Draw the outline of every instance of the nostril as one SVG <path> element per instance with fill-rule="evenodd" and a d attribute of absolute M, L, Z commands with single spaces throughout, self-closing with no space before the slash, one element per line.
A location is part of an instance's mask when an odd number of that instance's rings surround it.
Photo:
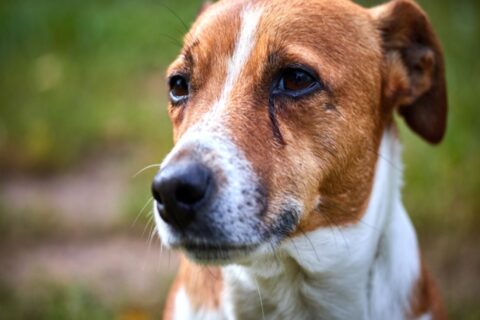
<path fill-rule="evenodd" d="M 191 206 L 192 206 L 201 201 L 205 194 L 208 188 L 209 182 L 208 177 L 197 177 L 197 179 L 191 179 L 190 183 L 184 184 L 179 184 L 175 192 L 175 197 L 178 202 Z"/>

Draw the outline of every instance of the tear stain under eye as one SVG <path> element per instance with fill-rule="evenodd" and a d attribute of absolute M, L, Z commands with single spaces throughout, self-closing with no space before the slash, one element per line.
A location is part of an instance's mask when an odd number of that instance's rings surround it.
<path fill-rule="evenodd" d="M 285 146 L 286 144 L 281 133 L 276 115 L 276 113 L 274 97 L 270 96 L 269 99 L 268 111 L 269 117 L 272 127 L 273 134 L 274 138 L 280 145 Z"/>

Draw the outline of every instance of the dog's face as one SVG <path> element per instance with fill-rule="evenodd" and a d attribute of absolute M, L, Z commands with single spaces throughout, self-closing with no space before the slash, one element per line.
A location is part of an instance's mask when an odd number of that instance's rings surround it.
<path fill-rule="evenodd" d="M 391 123 L 393 109 L 400 110 L 413 130 L 432 142 L 440 141 L 445 125 L 445 98 L 442 58 L 438 44 L 424 15 L 415 5 L 405 0 L 368 10 L 347 1 L 287 1 L 223 1 L 209 7 L 201 14 L 186 37 L 183 51 L 168 70 L 170 103 L 169 112 L 174 128 L 175 146 L 164 161 L 152 187 L 155 200 L 155 214 L 162 241 L 168 246 L 184 249 L 189 256 L 201 262 L 224 263 L 246 257 L 263 247 L 275 247 L 285 239 L 320 228 L 356 223 L 362 216 L 369 198 L 382 131 Z M 419 104 L 426 97 L 435 104 L 433 112 Z"/>

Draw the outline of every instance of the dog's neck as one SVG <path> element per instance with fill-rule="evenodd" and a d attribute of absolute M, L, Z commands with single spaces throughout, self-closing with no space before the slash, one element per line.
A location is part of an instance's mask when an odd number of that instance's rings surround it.
<path fill-rule="evenodd" d="M 237 265 L 224 267 L 223 271 L 225 280 L 225 311 L 234 318 L 243 319 L 259 319 L 262 314 L 265 319 L 404 319 L 409 313 L 412 292 L 420 273 L 420 262 L 415 232 L 401 202 L 400 190 L 402 181 L 400 146 L 392 132 L 386 132 L 383 137 L 377 162 L 373 187 L 367 210 L 359 223 L 353 225 L 321 229 L 287 240 L 280 248 L 270 255 L 265 255 L 248 265 Z"/>

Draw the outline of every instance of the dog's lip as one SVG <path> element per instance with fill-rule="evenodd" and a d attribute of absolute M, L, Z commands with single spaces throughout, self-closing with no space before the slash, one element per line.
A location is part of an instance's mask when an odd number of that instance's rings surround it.
<path fill-rule="evenodd" d="M 227 243 L 191 242 L 179 242 L 170 246 L 174 249 L 179 249 L 185 252 L 189 256 L 198 262 L 209 263 L 223 263 L 247 256 L 262 245 L 259 243 L 243 244 L 239 243 L 237 244 Z"/>
<path fill-rule="evenodd" d="M 247 244 L 238 243 L 238 244 L 231 243 L 211 242 L 197 242 L 183 241 L 171 245 L 172 248 L 179 249 L 183 249 L 187 251 L 246 251 L 251 250 L 257 248 L 260 244 L 255 243 Z"/>

